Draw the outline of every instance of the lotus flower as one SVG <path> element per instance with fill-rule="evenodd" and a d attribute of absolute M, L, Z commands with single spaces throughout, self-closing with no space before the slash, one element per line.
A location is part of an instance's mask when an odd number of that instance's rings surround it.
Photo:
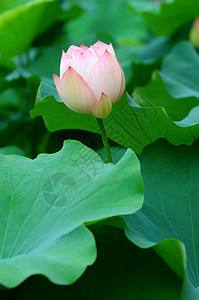
<path fill-rule="evenodd" d="M 121 99 L 125 88 L 125 79 L 123 71 L 116 56 L 113 48 L 111 44 L 108 45 L 100 41 L 89 47 L 82 45 L 79 47 L 73 45 L 69 47 L 67 52 L 62 52 L 60 67 L 60 77 L 53 75 L 56 88 L 63 102 L 72 110 L 79 113 L 92 114 L 99 118 L 106 118 L 110 113 L 113 105 Z"/>

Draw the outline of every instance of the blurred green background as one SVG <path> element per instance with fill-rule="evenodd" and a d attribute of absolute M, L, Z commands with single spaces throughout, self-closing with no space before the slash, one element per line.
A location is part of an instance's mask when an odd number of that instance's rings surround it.
<path fill-rule="evenodd" d="M 145 0 L 37 0 L 0 0 L 0 152 L 4 154 L 18 154 L 34 158 L 40 153 L 52 153 L 61 149 L 65 139 L 76 139 L 97 151 L 104 158 L 98 134 L 76 129 L 61 130 L 49 133 L 41 117 L 31 118 L 30 111 L 34 109 L 39 87 L 42 81 L 54 88 L 52 73 L 59 75 L 59 67 L 62 50 L 66 51 L 71 44 L 78 46 L 83 43 L 88 47 L 98 40 L 112 44 L 125 74 L 126 82 L 126 91 L 132 96 L 135 103 L 143 108 L 143 118 L 138 115 L 137 124 L 141 119 L 150 120 L 149 107 L 154 109 L 154 117 L 162 112 L 163 122 L 148 125 L 147 121 L 143 131 L 137 131 L 141 148 L 131 147 L 139 154 L 146 144 L 160 137 L 166 138 L 175 145 L 183 143 L 190 145 L 199 135 L 197 126 L 191 131 L 188 127 L 199 123 L 198 113 L 199 85 L 198 73 L 199 65 L 198 53 L 190 41 L 190 31 L 195 18 L 199 13 L 199 0 L 169 0 L 165 1 Z M 152 249 L 144 251 L 134 245 L 125 238 L 119 229 L 90 226 L 97 240 L 99 255 L 95 264 L 71 287 L 59 287 L 52 284 L 42 277 L 33 277 L 14 290 L 1 292 L 0 299 L 44 299 L 48 297 L 63 299 L 158 299 L 181 299 L 182 282 L 156 254 Z M 112 141 L 116 153 L 112 159 L 117 162 L 126 150 Z M 93 288 L 87 289 L 92 279 Z M 191 115 L 189 114 L 192 108 L 197 108 Z M 145 292 L 140 282 L 145 283 Z M 135 282 L 133 289 L 129 282 Z M 149 126 L 149 136 L 145 133 Z M 122 281 L 125 275 L 127 278 L 126 282 Z M 167 124 L 164 130 L 162 123 Z M 157 288 L 156 279 L 159 279 Z M 120 275 L 116 272 L 122 270 Z M 115 285 L 119 287 L 115 291 Z M 104 289 L 102 294 L 101 285 Z M 121 289 L 125 286 L 126 290 Z"/>
<path fill-rule="evenodd" d="M 49 134 L 40 118 L 30 119 L 30 111 L 34 106 L 37 90 L 41 80 L 53 84 L 52 73 L 59 75 L 59 66 L 62 48 L 65 52 L 71 44 L 79 45 L 83 43 L 88 46 L 95 43 L 98 39 L 106 43 L 112 43 L 126 76 L 126 88 L 130 95 L 137 86 L 143 86 L 150 80 L 151 74 L 154 69 L 160 68 L 162 58 L 179 39 L 188 38 L 189 29 L 193 19 L 196 14 L 196 10 L 190 11 L 187 18 L 183 21 L 174 19 L 168 23 L 158 1 L 145 1 L 105 0 L 97 1 L 87 0 L 55 1 L 45 0 L 41 1 L 21 0 L 0 0 L 0 118 L 0 147 L 17 146 L 29 157 L 35 157 L 41 152 L 54 152 L 61 148 L 64 139 L 73 138 L 82 141 L 90 140 L 90 146 L 94 148 L 98 147 L 88 132 L 70 131 L 62 131 Z M 167 13 L 168 20 L 176 13 L 172 6 Z M 179 1 L 175 1 L 178 5 L 176 9 L 184 9 L 182 3 L 179 5 Z M 164 18 L 159 20 L 162 13 Z M 169 23 L 170 27 L 165 30 Z"/>

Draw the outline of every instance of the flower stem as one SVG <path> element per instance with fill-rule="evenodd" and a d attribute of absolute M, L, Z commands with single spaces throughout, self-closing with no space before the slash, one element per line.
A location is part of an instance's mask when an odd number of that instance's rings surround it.
<path fill-rule="evenodd" d="M 103 120 L 100 118 L 96 118 L 98 123 L 102 139 L 104 146 L 104 147 L 106 158 L 107 163 L 112 163 L 112 161 L 110 149 L 108 138 L 106 134 L 106 132 L 103 124 Z"/>

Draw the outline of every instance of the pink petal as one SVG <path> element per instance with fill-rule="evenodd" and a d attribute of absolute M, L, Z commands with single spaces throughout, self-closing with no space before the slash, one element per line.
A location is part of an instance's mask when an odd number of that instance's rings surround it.
<path fill-rule="evenodd" d="M 96 47 L 104 48 L 106 51 L 106 49 L 108 45 L 108 44 L 105 43 L 98 40 L 93 46 L 98 46 Z"/>
<path fill-rule="evenodd" d="M 111 53 L 115 56 L 115 54 L 114 50 L 112 46 L 112 44 L 110 44 L 108 45 L 100 41 L 97 42 L 92 46 L 91 47 L 95 52 L 98 58 L 102 58 L 101 57 L 104 53 L 106 50 Z"/>
<path fill-rule="evenodd" d="M 63 98 L 61 88 L 61 84 L 60 79 L 57 75 L 53 74 L 53 77 L 56 88 L 59 95 L 63 102 Z"/>
<path fill-rule="evenodd" d="M 120 67 L 121 75 L 121 83 L 119 95 L 117 100 L 116 98 L 116 101 L 112 103 L 114 104 L 120 100 L 124 92 L 125 88 L 125 76 L 122 68 L 120 64 L 118 59 L 117 59 L 119 67 Z"/>
<path fill-rule="evenodd" d="M 73 59 L 80 55 L 80 54 L 85 52 L 86 51 L 82 48 L 78 47 L 74 45 L 71 45 L 67 51 L 67 54 L 71 56 L 72 58 Z"/>
<path fill-rule="evenodd" d="M 82 77 L 71 67 L 70 66 L 64 74 L 61 80 L 61 88 L 64 98 L 63 102 L 73 110 L 80 113 L 91 114 L 92 110 L 92 108 L 96 105 L 97 101 L 96 97 L 92 90 Z"/>
<path fill-rule="evenodd" d="M 62 52 L 62 56 L 60 66 L 60 77 L 61 79 L 64 73 L 68 68 L 70 66 L 74 69 L 86 80 L 87 77 L 92 68 L 96 63 L 98 59 L 94 51 L 91 49 L 87 47 L 87 50 L 85 50 L 75 46 L 71 46 L 69 49 L 72 47 L 75 49 L 73 53 L 71 51 L 73 50 L 69 50 L 66 54 L 63 50 Z M 72 53 L 73 57 L 70 54 L 68 53 Z"/>
<path fill-rule="evenodd" d="M 88 47 L 83 44 L 81 44 L 80 47 L 81 48 L 85 50 L 89 49 L 89 47 Z"/>
<path fill-rule="evenodd" d="M 102 94 L 99 101 L 98 102 L 95 106 L 92 111 L 92 113 L 95 117 L 102 118 L 106 118 L 110 113 L 112 108 L 112 104 L 111 101 L 108 96 L 103 93 Z"/>
<path fill-rule="evenodd" d="M 84 80 L 86 80 L 88 75 L 95 64 L 97 63 L 98 59 L 95 53 L 92 49 L 88 48 L 88 50 L 82 54 L 73 61 L 71 66 L 79 73 Z"/>
<path fill-rule="evenodd" d="M 114 55 L 113 55 L 106 50 L 102 57 L 100 59 L 94 66 L 88 76 L 87 81 L 87 82 L 96 95 L 97 99 L 99 99 L 103 91 L 111 100 L 112 104 L 113 103 L 118 99 L 120 93 L 122 78 L 120 67 L 117 60 Z"/>
<path fill-rule="evenodd" d="M 111 43 L 110 43 L 107 48 L 106 50 L 110 53 L 113 54 L 116 58 L 115 52 Z"/>
<path fill-rule="evenodd" d="M 69 65 L 71 65 L 73 60 L 72 60 L 71 56 L 67 53 L 65 53 L 62 49 L 62 54 L 60 66 L 60 77 L 61 79 L 63 75 L 66 70 L 68 69 Z"/>

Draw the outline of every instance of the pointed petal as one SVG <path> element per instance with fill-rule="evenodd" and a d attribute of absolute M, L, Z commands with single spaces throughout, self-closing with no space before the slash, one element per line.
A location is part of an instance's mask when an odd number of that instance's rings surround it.
<path fill-rule="evenodd" d="M 93 115 L 98 118 L 106 118 L 110 113 L 112 108 L 112 104 L 110 99 L 103 93 L 102 94 L 99 101 L 98 102 L 93 109 L 92 112 Z"/>
<path fill-rule="evenodd" d="M 60 77 L 61 79 L 64 73 L 72 63 L 72 59 L 70 55 L 67 53 L 65 53 L 62 49 L 62 54 L 60 66 Z"/>
<path fill-rule="evenodd" d="M 106 50 L 107 46 L 109 45 L 105 43 L 98 40 L 93 46 L 95 46 L 103 48 Z"/>
<path fill-rule="evenodd" d="M 83 44 L 81 44 L 80 47 L 81 48 L 85 50 L 89 49 L 89 47 L 88 47 Z"/>
<path fill-rule="evenodd" d="M 91 88 L 94 92 L 98 100 L 100 97 L 102 92 L 106 94 L 111 100 L 113 104 L 118 98 L 120 91 L 121 87 L 121 83 L 122 77 L 120 68 L 118 64 L 118 62 L 114 55 L 113 55 L 106 50 L 102 57 L 99 60 L 94 66 L 88 76 L 87 81 L 87 82 Z"/>
<path fill-rule="evenodd" d="M 96 54 L 98 58 L 99 60 L 103 54 L 105 51 L 105 50 L 99 47 L 95 46 L 92 46 L 89 48 L 93 49 L 93 50 Z"/>
<path fill-rule="evenodd" d="M 68 48 L 67 53 L 69 55 L 74 56 L 78 56 L 79 54 L 84 52 L 85 50 L 81 48 L 74 45 L 72 45 Z"/>
<path fill-rule="evenodd" d="M 95 52 L 98 58 L 102 58 L 101 57 L 104 53 L 108 46 L 108 45 L 98 40 L 93 46 L 90 47 L 95 51 Z"/>
<path fill-rule="evenodd" d="M 120 90 L 119 94 L 118 99 L 117 99 L 112 103 L 114 104 L 120 100 L 124 92 L 125 88 L 125 76 L 122 68 L 120 64 L 118 59 L 117 58 L 118 63 L 121 73 L 121 83 Z"/>
<path fill-rule="evenodd" d="M 77 60 L 75 59 L 81 55 L 81 54 L 85 53 L 86 50 L 81 47 L 78 47 L 74 45 L 71 45 L 67 51 L 67 54 L 70 55 L 72 60 Z"/>
<path fill-rule="evenodd" d="M 53 74 L 53 77 L 56 88 L 59 95 L 63 102 L 63 98 L 61 88 L 61 84 L 60 79 L 57 75 Z"/>
<path fill-rule="evenodd" d="M 58 93 L 63 102 L 72 110 L 72 108 L 67 104 L 66 103 L 65 98 L 64 100 L 63 94 L 61 88 L 61 81 L 59 77 L 57 75 L 53 74 L 54 82 Z"/>
<path fill-rule="evenodd" d="M 61 79 L 64 73 L 68 68 L 70 66 L 75 70 L 82 76 L 85 81 L 87 77 L 93 66 L 97 63 L 98 59 L 95 53 L 92 49 L 88 48 L 85 52 L 85 50 L 81 50 L 84 52 L 81 52 L 78 50 L 79 51 L 77 55 L 77 53 L 73 55 L 73 58 L 67 53 L 66 54 L 63 50 L 62 55 L 60 67 L 60 77 Z M 76 47 L 79 49 L 81 48 Z M 77 56 L 74 57 L 74 55 L 75 55 Z"/>
<path fill-rule="evenodd" d="M 96 105 L 97 101 L 96 97 L 92 90 L 82 77 L 71 67 L 69 67 L 67 71 L 64 74 L 61 80 L 61 89 L 64 96 L 64 103 L 68 106 L 73 110 L 80 113 L 91 114 L 92 108 Z"/>
<path fill-rule="evenodd" d="M 71 66 L 79 73 L 84 80 L 86 80 L 88 75 L 95 64 L 97 63 L 98 59 L 94 51 L 93 50 L 88 48 L 89 49 L 74 60 Z"/>
<path fill-rule="evenodd" d="M 102 58 L 100 57 L 103 55 L 106 50 L 115 56 L 116 56 L 113 48 L 111 43 L 108 45 L 100 41 L 97 42 L 92 46 L 91 47 L 95 52 L 98 58 Z"/>
<path fill-rule="evenodd" d="M 111 43 L 110 43 L 107 48 L 106 50 L 110 53 L 113 54 L 116 58 L 115 52 Z"/>

